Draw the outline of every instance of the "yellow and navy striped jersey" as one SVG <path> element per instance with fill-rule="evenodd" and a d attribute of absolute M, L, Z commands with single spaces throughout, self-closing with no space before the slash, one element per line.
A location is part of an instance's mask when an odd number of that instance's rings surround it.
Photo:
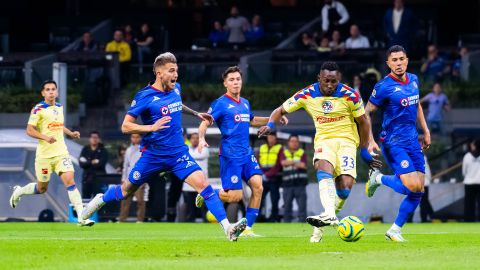
<path fill-rule="evenodd" d="M 68 151 L 64 139 L 64 130 L 63 132 L 64 123 L 63 106 L 57 102 L 55 105 L 50 105 L 44 102 L 41 102 L 32 109 L 28 122 L 29 125 L 33 125 L 42 134 L 49 136 L 53 136 L 57 141 L 51 144 L 43 140 L 39 140 L 36 152 L 36 157 L 43 158 L 48 158 L 68 154 Z"/>
<path fill-rule="evenodd" d="M 315 141 L 315 146 L 322 140 L 334 138 L 339 139 L 343 139 L 353 141 L 358 147 L 359 141 L 359 137 L 356 125 L 354 119 L 361 116 L 365 113 L 362 100 L 360 94 L 356 90 L 351 88 L 344 84 L 339 83 L 334 93 L 330 96 L 323 95 L 320 90 L 320 83 L 315 83 L 299 91 L 286 101 L 282 105 L 285 110 L 290 113 L 295 111 L 301 108 L 305 109 L 312 118 L 315 124 L 316 130 Z"/>

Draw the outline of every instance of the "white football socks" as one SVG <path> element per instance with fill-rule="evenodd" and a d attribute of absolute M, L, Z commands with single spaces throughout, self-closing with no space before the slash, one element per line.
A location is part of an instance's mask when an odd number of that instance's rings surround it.
<path fill-rule="evenodd" d="M 220 223 L 226 234 L 228 233 L 228 229 L 231 224 L 230 223 L 228 220 L 229 219 L 224 218 L 226 219 L 224 219 L 221 221 L 220 222 Z"/>
<path fill-rule="evenodd" d="M 336 190 L 334 182 L 335 181 L 331 178 L 326 178 L 328 179 L 323 179 L 319 181 L 319 192 L 321 203 L 325 210 L 325 213 L 330 216 L 335 216 L 335 206 Z"/>
<path fill-rule="evenodd" d="M 75 187 L 75 189 L 71 191 L 67 190 L 68 196 L 76 211 L 79 222 L 81 221 L 81 217 L 83 209 L 83 205 L 82 198 L 79 191 L 78 192 L 78 188 Z"/>
<path fill-rule="evenodd" d="M 400 227 L 394 223 L 393 224 L 390 228 L 389 230 L 396 231 L 401 231 L 401 227 Z"/>
<path fill-rule="evenodd" d="M 20 196 L 25 195 L 31 195 L 35 194 L 35 191 L 36 183 L 30 183 L 20 188 L 19 193 Z"/>

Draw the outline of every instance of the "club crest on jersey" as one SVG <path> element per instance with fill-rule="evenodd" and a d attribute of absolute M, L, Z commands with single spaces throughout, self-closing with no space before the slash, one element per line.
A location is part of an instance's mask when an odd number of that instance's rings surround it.
<path fill-rule="evenodd" d="M 235 184 L 236 183 L 237 183 L 239 179 L 238 176 L 234 175 L 231 177 L 231 182 Z"/>
<path fill-rule="evenodd" d="M 406 160 L 402 160 L 400 166 L 401 164 L 401 167 L 405 169 L 406 168 L 408 168 L 409 164 L 410 163 Z"/>
<path fill-rule="evenodd" d="M 408 106 L 409 104 L 408 99 L 407 98 L 403 98 L 400 100 L 400 104 L 404 107 Z"/>
<path fill-rule="evenodd" d="M 333 109 L 333 104 L 332 102 L 327 100 L 322 103 L 322 108 L 324 113 L 330 113 Z"/>
<path fill-rule="evenodd" d="M 163 116 L 167 115 L 169 112 L 169 110 L 167 106 L 163 106 L 162 108 L 161 106 L 161 110 L 162 116 Z"/>
<path fill-rule="evenodd" d="M 240 122 L 241 121 L 241 117 L 240 114 L 236 114 L 234 117 L 234 121 L 236 122 Z"/>
<path fill-rule="evenodd" d="M 135 171 L 133 174 L 133 179 L 136 180 L 140 179 L 141 175 L 142 174 L 138 171 Z"/>

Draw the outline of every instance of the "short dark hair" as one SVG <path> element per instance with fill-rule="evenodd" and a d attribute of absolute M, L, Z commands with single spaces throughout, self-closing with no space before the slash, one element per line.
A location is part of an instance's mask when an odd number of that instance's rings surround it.
<path fill-rule="evenodd" d="M 41 88 L 41 90 L 43 90 L 47 84 L 54 84 L 56 88 L 58 87 L 56 82 L 53 80 L 50 79 L 46 80 L 42 83 Z"/>
<path fill-rule="evenodd" d="M 320 71 L 324 70 L 333 71 L 338 71 L 339 69 L 339 67 L 336 62 L 330 61 L 328 61 L 323 63 L 320 69 Z"/>
<path fill-rule="evenodd" d="M 196 136 L 200 135 L 196 132 L 192 133 L 187 137 L 190 139 L 191 139 L 193 135 L 198 135 Z"/>
<path fill-rule="evenodd" d="M 93 130 L 95 131 L 91 131 L 89 134 L 89 137 L 94 134 L 98 135 L 99 138 L 100 136 L 100 135 L 99 131 Z"/>
<path fill-rule="evenodd" d="M 242 77 L 242 74 L 241 69 L 237 66 L 232 66 L 230 67 L 229 67 L 224 71 L 222 75 L 222 79 L 225 80 L 227 78 L 228 74 L 232 73 L 239 72 Z"/>
<path fill-rule="evenodd" d="M 299 136 L 296 134 L 291 134 L 288 139 L 289 142 L 291 138 L 295 138 L 299 139 Z"/>
<path fill-rule="evenodd" d="M 405 48 L 400 45 L 394 45 L 392 46 L 387 50 L 386 55 L 387 59 L 392 53 L 397 52 L 403 52 L 406 56 L 407 54 L 407 50 L 406 52 Z"/>

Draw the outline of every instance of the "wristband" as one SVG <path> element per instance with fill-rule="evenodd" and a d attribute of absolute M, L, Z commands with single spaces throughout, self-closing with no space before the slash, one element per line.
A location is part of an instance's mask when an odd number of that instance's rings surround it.
<path fill-rule="evenodd" d="M 366 162 L 371 162 L 373 159 L 372 155 L 369 152 L 367 148 L 361 148 L 360 153 L 362 159 Z"/>
<path fill-rule="evenodd" d="M 273 122 L 268 122 L 266 126 L 270 128 L 271 129 L 275 129 L 275 123 Z"/>

